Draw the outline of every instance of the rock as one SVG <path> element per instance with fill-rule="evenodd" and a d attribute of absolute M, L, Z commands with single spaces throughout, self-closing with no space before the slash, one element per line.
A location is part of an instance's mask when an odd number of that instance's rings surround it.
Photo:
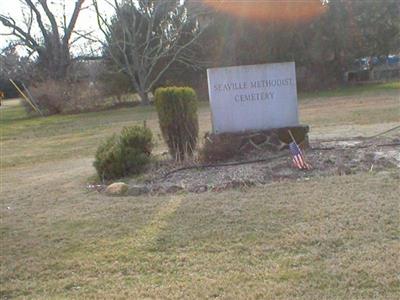
<path fill-rule="evenodd" d="M 165 192 L 168 193 L 177 193 L 178 191 L 182 191 L 184 188 L 182 186 L 176 185 L 169 185 L 171 186 L 167 186 L 165 189 Z"/>
<path fill-rule="evenodd" d="M 150 193 L 155 194 L 165 194 L 165 193 L 162 186 L 160 185 L 159 185 L 155 184 L 157 185 L 152 185 L 150 189 Z"/>
<path fill-rule="evenodd" d="M 127 195 L 128 194 L 130 196 L 137 196 L 149 193 L 150 191 L 150 190 L 147 186 L 141 185 L 130 185 L 128 189 Z"/>
<path fill-rule="evenodd" d="M 208 190 L 208 186 L 206 185 L 196 185 L 198 186 L 193 186 L 188 189 L 189 192 L 196 193 L 203 193 L 207 191 Z"/>
<path fill-rule="evenodd" d="M 255 182 L 248 180 L 234 180 L 232 181 L 223 183 L 213 187 L 211 190 L 213 192 L 220 192 L 224 191 L 228 189 L 245 188 L 250 187 L 255 185 Z"/>
<path fill-rule="evenodd" d="M 261 144 L 267 141 L 268 138 L 269 137 L 261 133 L 257 133 L 249 137 L 251 141 L 257 145 Z"/>
<path fill-rule="evenodd" d="M 274 134 L 270 136 L 268 140 L 268 143 L 274 145 L 278 147 L 281 146 L 282 142 L 281 142 L 276 134 Z"/>
<path fill-rule="evenodd" d="M 161 184 L 152 186 L 151 190 L 150 192 L 157 195 L 163 195 L 168 193 L 171 194 L 179 192 L 185 190 L 183 189 L 185 188 L 180 185 L 173 184 L 169 183 L 165 183 Z"/>
<path fill-rule="evenodd" d="M 240 152 L 244 153 L 248 153 L 257 149 L 255 146 L 254 148 L 254 144 L 252 144 L 248 142 L 244 144 L 239 148 Z"/>
<path fill-rule="evenodd" d="M 280 144 L 279 146 L 275 144 L 267 142 L 262 145 L 263 149 L 267 150 L 268 151 L 274 152 L 282 150 L 280 148 Z M 285 146 L 284 144 L 283 146 Z"/>
<path fill-rule="evenodd" d="M 111 184 L 106 188 L 105 193 L 110 196 L 122 196 L 126 194 L 128 190 L 128 186 L 126 183 L 120 182 L 116 182 Z"/>

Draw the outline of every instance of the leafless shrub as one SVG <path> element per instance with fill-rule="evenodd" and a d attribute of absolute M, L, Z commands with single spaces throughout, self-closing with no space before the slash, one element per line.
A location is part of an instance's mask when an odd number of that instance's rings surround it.
<path fill-rule="evenodd" d="M 46 80 L 29 88 L 30 93 L 33 97 L 34 101 L 42 112 L 47 115 L 66 113 L 76 113 L 86 111 L 97 110 L 106 105 L 102 89 L 86 82 L 77 82 L 73 83 L 65 81 Z M 28 112 L 32 112 L 32 107 L 26 103 L 24 105 Z"/>
<path fill-rule="evenodd" d="M 49 80 L 30 87 L 29 89 L 34 101 L 42 112 L 47 115 L 56 114 L 61 113 L 64 109 L 67 102 L 69 98 L 67 85 L 65 83 L 52 80 Z M 23 101 L 24 106 L 28 113 L 31 113 L 33 110 L 31 106 L 27 102 Z"/>

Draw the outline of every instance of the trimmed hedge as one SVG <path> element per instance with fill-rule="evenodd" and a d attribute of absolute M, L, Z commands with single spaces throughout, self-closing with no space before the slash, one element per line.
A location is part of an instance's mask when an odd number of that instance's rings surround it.
<path fill-rule="evenodd" d="M 160 128 L 164 139 L 169 149 L 171 156 L 177 160 L 180 161 L 192 156 L 197 144 L 199 127 L 197 113 L 197 97 L 195 92 L 192 88 L 186 87 L 167 87 L 165 88 L 158 88 L 155 93 L 155 103 L 158 115 Z"/>
<path fill-rule="evenodd" d="M 139 174 L 150 160 L 153 142 L 152 132 L 147 128 L 139 126 L 134 126 L 132 127 L 125 127 L 119 136 L 115 135 L 111 136 L 103 143 L 98 148 L 95 156 L 95 160 L 93 164 L 98 174 L 101 179 L 109 179 L 118 178 L 129 175 Z"/>

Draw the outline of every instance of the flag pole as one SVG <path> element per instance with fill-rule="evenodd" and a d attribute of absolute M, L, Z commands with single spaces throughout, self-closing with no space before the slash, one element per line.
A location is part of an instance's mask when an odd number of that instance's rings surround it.
<path fill-rule="evenodd" d="M 297 145 L 296 141 L 290 129 L 288 129 L 289 134 L 293 142 Z"/>
<path fill-rule="evenodd" d="M 296 141 L 290 129 L 288 129 L 289 134 L 293 142 L 296 146 L 297 147 L 300 154 L 305 164 L 307 169 L 309 170 L 311 169 L 311 165 L 308 164 L 305 159 L 304 155 Z"/>

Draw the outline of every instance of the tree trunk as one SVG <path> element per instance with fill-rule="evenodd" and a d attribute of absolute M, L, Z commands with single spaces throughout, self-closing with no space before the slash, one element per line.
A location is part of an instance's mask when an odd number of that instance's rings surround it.
<path fill-rule="evenodd" d="M 150 99 L 149 101 L 148 93 L 147 93 L 143 91 L 138 91 L 139 95 L 141 99 L 141 105 L 146 106 L 150 104 Z"/>
<path fill-rule="evenodd" d="M 65 48 L 61 45 L 54 45 L 56 46 L 49 47 L 41 52 L 39 52 L 39 64 L 45 77 L 61 81 L 67 77 L 68 69 L 71 63 L 69 53 L 69 49 Z"/>

